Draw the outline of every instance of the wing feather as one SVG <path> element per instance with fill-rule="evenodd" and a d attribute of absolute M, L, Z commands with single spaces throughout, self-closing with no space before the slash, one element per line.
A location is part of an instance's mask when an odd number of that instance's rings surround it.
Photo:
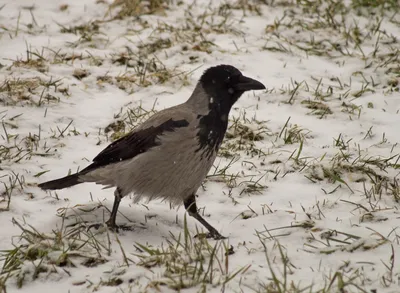
<path fill-rule="evenodd" d="M 172 132 L 179 128 L 186 127 L 190 124 L 186 119 L 176 120 L 171 118 L 155 126 L 141 127 L 115 141 L 109 145 L 93 159 L 93 163 L 80 172 L 84 173 L 88 172 L 96 168 L 121 161 L 133 158 L 138 155 L 154 147 L 159 145 L 158 137 L 167 132 Z"/>

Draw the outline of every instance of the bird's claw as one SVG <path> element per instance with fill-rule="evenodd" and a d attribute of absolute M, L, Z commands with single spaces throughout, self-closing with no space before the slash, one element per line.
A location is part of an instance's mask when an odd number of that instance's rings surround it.
<path fill-rule="evenodd" d="M 134 226 L 125 224 L 121 224 L 123 225 L 116 226 L 116 231 L 118 232 L 119 230 L 126 231 L 134 231 Z"/>
<path fill-rule="evenodd" d="M 112 224 L 108 222 L 104 222 L 106 223 L 98 223 L 92 224 L 87 227 L 87 231 L 88 231 L 93 228 L 94 228 L 97 230 L 103 227 L 107 227 L 109 230 L 114 231 L 118 233 L 120 230 L 125 231 L 133 231 L 134 229 L 134 227 L 125 224 L 121 225 Z"/>
<path fill-rule="evenodd" d="M 226 239 L 228 238 L 218 233 L 214 234 L 216 233 L 207 233 L 206 238 L 213 238 L 215 240 L 221 240 Z"/>
<path fill-rule="evenodd" d="M 98 230 L 102 227 L 105 227 L 105 224 L 103 223 L 94 223 L 96 224 L 92 224 L 88 226 L 86 230 L 87 232 L 93 228 L 96 228 L 94 229 Z"/>
<path fill-rule="evenodd" d="M 205 239 L 203 238 L 211 239 L 211 238 L 215 240 L 220 240 L 227 239 L 227 237 L 223 236 L 217 232 L 210 232 L 206 233 L 200 233 L 195 235 L 194 238 Z"/>

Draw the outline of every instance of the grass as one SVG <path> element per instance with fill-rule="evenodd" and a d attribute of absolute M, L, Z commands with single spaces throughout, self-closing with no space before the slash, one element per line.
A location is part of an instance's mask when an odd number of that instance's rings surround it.
<path fill-rule="evenodd" d="M 169 0 L 151 0 L 147 1 L 133 0 L 116 0 L 109 6 L 109 10 L 108 14 L 112 14 L 116 10 L 117 10 L 116 14 L 113 19 L 121 19 L 127 17 L 136 17 L 148 14 L 163 14 L 169 7 L 173 2 Z"/>
<path fill-rule="evenodd" d="M 167 68 L 158 58 L 150 58 L 128 51 L 123 53 L 113 56 L 113 63 L 128 68 L 123 74 L 116 76 L 105 75 L 97 77 L 98 83 L 108 83 L 112 85 L 116 85 L 119 89 L 123 90 L 131 94 L 139 88 L 148 87 L 152 85 L 159 84 L 172 83 L 181 86 L 189 85 L 189 80 L 188 78 L 190 73 L 180 71 L 176 68 Z"/>
<path fill-rule="evenodd" d="M 44 79 L 40 77 L 34 77 L 32 78 L 12 78 L 4 80 L 0 85 L 0 103 L 6 106 L 22 106 L 27 105 L 40 107 L 44 105 L 55 104 L 59 103 L 63 93 L 60 90 L 62 84 L 61 80 L 51 78 L 49 79 Z"/>
<path fill-rule="evenodd" d="M 321 118 L 327 115 L 333 114 L 332 110 L 329 107 L 329 106 L 324 103 L 316 101 L 309 101 L 305 100 L 300 103 L 306 106 L 305 107 L 311 110 L 312 110 L 310 114 L 316 115 L 321 117 Z"/>
<path fill-rule="evenodd" d="M 358 231 L 390 220 L 400 199 L 398 147 L 374 126 L 365 124 L 366 111 L 391 111 L 375 97 L 383 93 L 387 98 L 398 94 L 400 76 L 398 38 L 386 27 L 399 25 L 399 6 L 396 0 L 238 1 L 228 1 L 215 5 L 211 2 L 200 7 L 196 2 L 158 0 L 117 0 L 110 4 L 98 2 L 97 6 L 104 16 L 69 24 L 58 24 L 57 31 L 70 40 L 60 48 L 42 47 L 37 49 L 27 44 L 24 56 L 2 60 L 0 71 L 4 77 L 0 82 L 0 104 L 6 109 L 16 110 L 21 116 L 0 112 L 2 118 L 0 152 L 1 169 L 7 172 L 1 178 L 0 213 L 11 213 L 17 196 L 30 195 L 33 184 L 48 170 L 24 171 L 25 163 L 56 155 L 72 136 L 90 137 L 94 135 L 113 142 L 158 111 L 156 104 L 131 103 L 109 117 L 109 122 L 101 125 L 98 133 L 80 133 L 81 126 L 71 119 L 61 125 L 53 121 L 44 134 L 41 125 L 35 132 L 25 133 L 22 129 L 29 109 L 50 111 L 76 100 L 77 89 L 105 91 L 117 89 L 135 99 L 137 93 L 156 87 L 173 91 L 195 83 L 188 68 L 199 69 L 203 64 L 227 55 L 240 61 L 243 55 L 263 51 L 283 63 L 283 68 L 318 60 L 337 64 L 338 71 L 319 76 L 313 72 L 256 96 L 246 98 L 253 102 L 249 109 L 235 110 L 214 167 L 202 186 L 206 191 L 210 185 L 218 184 L 224 204 L 238 210 L 235 215 L 253 230 L 253 222 L 271 214 L 287 213 L 294 216 L 290 226 L 269 229 L 256 233 L 260 241 L 255 245 L 248 239 L 240 239 L 240 244 L 232 248 L 228 242 L 216 242 L 201 238 L 193 238 L 186 225 L 182 234 L 171 234 L 159 244 L 136 242 L 134 248 L 125 245 L 124 237 L 107 233 L 92 234 L 85 229 L 86 223 L 80 217 L 61 215 L 62 227 L 51 227 L 51 232 L 42 232 L 30 225 L 29 219 L 13 221 L 22 233 L 13 239 L 13 246 L 1 253 L 0 293 L 5 291 L 15 280 L 19 286 L 54 275 L 67 278 L 75 268 L 101 266 L 118 252 L 118 263 L 113 259 L 113 272 L 96 280 L 89 279 L 77 282 L 74 286 L 84 285 L 94 291 L 106 286 L 136 292 L 140 286 L 162 291 L 164 286 L 177 292 L 189 288 L 201 292 L 217 288 L 222 292 L 234 289 L 245 292 L 367 292 L 364 286 L 371 278 L 351 259 L 354 252 L 372 255 L 383 246 L 399 242 L 395 227 L 390 234 L 384 234 L 379 228 L 368 236 L 320 225 L 336 206 L 346 207 L 353 222 L 349 230 Z M 287 239 L 294 230 L 301 240 L 295 248 L 320 257 L 344 257 L 344 264 L 320 275 L 323 282 L 296 282 L 297 267 Z M 314 148 L 314 135 L 298 117 L 299 112 L 318 123 L 338 121 L 363 125 L 359 137 L 347 137 L 345 131 Z M 51 33 L 35 16 L 35 7 L 23 8 L 31 16 L 31 21 L 24 21 L 20 14 L 14 23 L 0 24 L 0 39 L 13 40 L 19 37 Z M 311 183 L 318 198 L 314 203 L 276 201 L 275 183 L 285 184 L 293 179 Z M 265 255 L 264 276 L 249 288 L 244 285 L 248 273 L 259 268 L 247 265 L 235 268 L 232 264 L 241 253 Z M 268 107 L 287 107 L 284 122 L 278 125 L 268 117 L 249 114 L 267 104 Z M 396 274 L 394 252 L 383 262 L 385 270 L 379 281 L 385 288 L 393 286 Z M 247 21 L 252 18 L 264 20 L 259 42 L 251 42 L 255 30 L 247 28 Z M 127 267 L 145 267 L 147 275 L 131 281 Z M 389 149 L 391 155 L 371 156 L 375 151 Z M 348 75 L 342 69 L 349 64 L 357 64 Z M 71 10 L 67 4 L 58 7 L 64 14 Z M 122 33 L 117 36 L 108 34 L 116 28 Z M 228 44 L 221 43 L 222 36 L 228 36 Z M 56 75 L 67 70 L 69 75 Z M 307 221 L 297 221 L 303 215 Z M 88 207 L 87 214 L 95 212 Z"/>
<path fill-rule="evenodd" d="M 93 267 L 102 264 L 107 261 L 105 256 L 110 253 L 110 248 L 84 229 L 79 225 L 68 226 L 63 222 L 61 227 L 48 234 L 40 232 L 36 229 L 28 224 L 22 224 L 13 218 L 13 224 L 17 226 L 21 230 L 21 234 L 16 237 L 13 244 L 14 248 L 1 251 L 0 258 L 3 262 L 3 266 L 0 272 L 0 276 L 4 279 L 15 278 L 19 289 L 28 282 L 34 281 L 42 275 L 61 274 L 71 275 L 68 270 L 80 265 L 88 267 Z"/>
<path fill-rule="evenodd" d="M 319 238 L 322 240 L 315 239 L 311 240 L 306 246 L 312 253 L 331 254 L 340 251 L 354 252 L 357 250 L 362 250 L 367 251 L 388 243 L 388 240 L 383 237 L 375 237 L 375 235 L 372 235 L 373 237 L 369 239 L 339 231 L 333 230 L 329 230 L 321 233 Z"/>
<path fill-rule="evenodd" d="M 263 153 L 258 146 L 258 142 L 260 142 L 269 136 L 273 136 L 271 132 L 268 128 L 265 121 L 261 121 L 254 117 L 248 117 L 245 111 L 237 117 L 233 117 L 230 121 L 224 140 L 219 151 L 219 155 L 228 158 L 233 158 L 238 151 L 242 151 L 252 157 L 256 157 L 263 156 Z"/>
<path fill-rule="evenodd" d="M 355 184 L 362 184 L 365 198 L 368 200 L 368 204 L 374 212 L 379 207 L 375 204 L 387 196 L 392 197 L 395 202 L 399 202 L 398 185 L 396 175 L 392 175 L 396 164 L 394 163 L 399 159 L 398 154 L 388 158 L 382 157 L 377 157 L 361 156 L 356 154 L 342 151 L 348 147 L 341 147 L 341 150 L 334 156 L 331 159 L 325 158 L 308 165 L 306 169 L 306 176 L 310 181 L 315 183 L 319 181 L 326 180 L 333 184 L 342 184 L 346 187 L 353 193 L 353 189 L 349 186 Z"/>
<path fill-rule="evenodd" d="M 271 251 L 267 246 L 262 238 L 259 239 L 263 245 L 266 261 L 269 268 L 269 272 L 271 277 L 266 280 L 261 281 L 258 286 L 249 288 L 251 291 L 259 293 L 272 293 L 276 292 L 289 293 L 314 292 L 322 293 L 345 292 L 368 292 L 363 289 L 363 284 L 365 277 L 361 270 L 348 270 L 349 262 L 336 271 L 333 271 L 326 276 L 325 284 L 323 286 L 314 284 L 311 280 L 303 280 L 299 282 L 295 282 L 290 279 L 290 277 L 296 269 L 296 267 L 291 261 L 283 246 L 276 240 L 271 250 L 277 250 L 278 258 L 270 258 Z M 279 262 L 279 268 L 275 269 L 273 262 Z M 371 248 L 369 245 L 367 249 Z"/>
<path fill-rule="evenodd" d="M 385 8 L 386 12 L 395 12 L 399 11 L 398 1 L 394 0 L 378 0 L 374 1 L 370 0 L 352 0 L 351 3 L 353 8 L 356 9 L 379 9 L 381 13 L 383 13 Z"/>
<path fill-rule="evenodd" d="M 195 287 L 200 285 L 202 292 L 206 292 L 208 288 L 219 286 L 223 289 L 232 279 L 240 275 L 244 275 L 250 267 L 250 265 L 231 271 L 229 264 L 229 257 L 235 253 L 233 247 L 223 242 L 210 243 L 207 239 L 202 237 L 195 239 L 188 231 L 185 216 L 185 222 L 184 233 L 177 236 L 171 235 L 167 241 L 165 247 L 155 248 L 136 243 L 136 247 L 141 253 L 137 255 L 140 260 L 139 265 L 150 269 L 154 267 L 163 266 L 161 278 L 156 279 L 151 282 L 151 285 L 156 287 L 165 285 L 172 289 L 179 291 L 180 290 Z"/>
<path fill-rule="evenodd" d="M 124 109 L 121 108 L 120 112 L 114 114 L 114 121 L 112 122 L 104 128 L 104 132 L 110 139 L 112 141 L 116 140 L 123 136 L 139 125 L 150 117 L 156 113 L 155 103 L 151 109 L 144 109 L 140 104 L 136 106 L 129 105 Z"/>
<path fill-rule="evenodd" d="M 50 142 L 43 138 L 42 129 L 40 124 L 38 125 L 37 132 L 31 132 L 24 136 L 23 133 L 19 134 L 19 128 L 18 124 L 20 120 L 24 118 L 23 114 L 19 114 L 9 119 L 4 119 L 2 125 L 4 135 L 0 135 L 4 141 L 0 146 L 0 160 L 5 168 L 21 162 L 30 160 L 33 157 L 49 157 L 55 155 L 56 149 L 64 145 L 58 141 L 52 141 Z M 54 131 L 53 138 L 59 138 L 64 136 L 64 134 L 69 134 L 73 133 L 76 134 L 76 130 L 69 132 L 68 128 L 71 126 L 72 122 L 63 129 L 57 127 Z"/>
<path fill-rule="evenodd" d="M 26 223 L 22 224 L 13 218 L 13 222 L 21 231 L 21 235 L 14 238 L 14 248 L 1 251 L 0 258 L 4 263 L 0 273 L 0 280 L 5 283 L 8 279 L 15 279 L 19 289 L 35 279 L 48 277 L 53 274 L 58 274 L 64 277 L 70 275 L 69 271 L 77 267 L 84 267 L 91 268 L 103 265 L 114 251 L 111 246 L 120 243 L 117 237 L 110 240 L 110 235 L 93 234 L 86 229 L 86 224 L 76 211 L 71 214 L 68 208 L 60 211 L 62 219 L 61 226 L 50 233 L 43 233 Z M 218 286 L 225 287 L 233 278 L 246 273 L 250 266 L 246 266 L 233 271 L 229 266 L 229 256 L 235 253 L 233 247 L 223 242 L 210 243 L 206 238 L 195 238 L 189 233 L 185 219 L 184 234 L 172 235 L 166 241 L 166 245 L 159 248 L 153 247 L 138 243 L 134 244 L 138 252 L 135 254 L 138 259 L 137 265 L 151 269 L 159 266 L 163 272 L 160 278 L 151 280 L 148 285 L 157 287 L 165 285 L 172 289 L 178 290 L 194 287 L 200 284 L 205 291 L 208 286 L 214 287 Z M 125 282 L 119 277 L 115 276 L 100 282 L 98 286 L 118 286 Z M 120 247 L 126 267 L 133 263 L 127 256 L 122 246 Z M 79 212 L 90 213 L 92 209 L 84 209 L 78 206 Z M 125 273 L 121 271 L 121 276 Z"/>
<path fill-rule="evenodd" d="M 280 131 L 276 138 L 276 142 L 278 139 L 282 139 L 284 144 L 293 144 L 303 142 L 308 138 L 310 137 L 309 134 L 310 132 L 296 124 L 293 125 L 289 124 L 291 117 L 289 117 Z"/>
<path fill-rule="evenodd" d="M 23 176 L 14 172 L 11 172 L 11 174 L 1 176 L 2 180 L 3 179 L 2 183 L 4 188 L 4 190 L 0 195 L 0 204 L 2 204 L 0 207 L 0 212 L 5 211 L 9 211 L 13 194 L 17 192 L 21 192 L 23 190 L 25 183 Z"/>

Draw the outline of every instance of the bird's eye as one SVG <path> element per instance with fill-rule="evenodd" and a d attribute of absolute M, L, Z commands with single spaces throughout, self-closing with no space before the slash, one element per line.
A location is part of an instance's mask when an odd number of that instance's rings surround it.
<path fill-rule="evenodd" d="M 229 76 L 225 79 L 225 83 L 229 83 L 231 79 L 231 77 Z"/>

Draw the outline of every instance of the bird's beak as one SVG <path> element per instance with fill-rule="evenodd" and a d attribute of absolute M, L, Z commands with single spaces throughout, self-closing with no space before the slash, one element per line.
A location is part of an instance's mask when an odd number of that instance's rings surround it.
<path fill-rule="evenodd" d="M 245 76 L 241 76 L 238 81 L 234 88 L 239 91 L 259 90 L 265 89 L 267 88 L 262 84 L 262 83 L 258 81 Z"/>

